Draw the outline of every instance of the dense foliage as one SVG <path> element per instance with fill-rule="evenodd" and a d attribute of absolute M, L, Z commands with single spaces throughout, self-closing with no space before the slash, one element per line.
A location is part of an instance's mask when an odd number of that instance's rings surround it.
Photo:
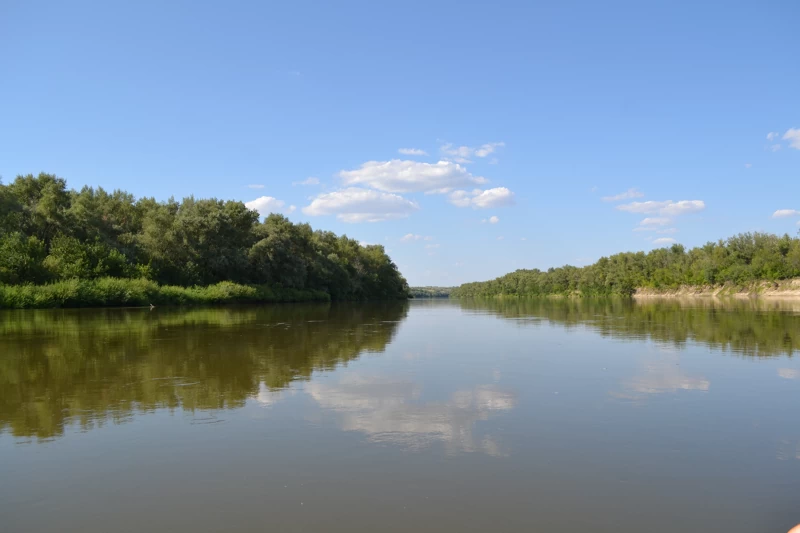
<path fill-rule="evenodd" d="M 202 287 L 187 287 L 164 285 L 145 279 L 104 278 L 94 280 L 72 279 L 40 285 L 25 284 L 21 285 L 0 285 L 0 308 L 22 309 L 31 308 L 94 307 L 164 305 L 206 305 L 226 303 L 272 303 L 287 302 L 330 301 L 330 295 L 325 291 L 304 289 L 276 288 L 265 285 L 244 285 L 226 281 Z"/>
<path fill-rule="evenodd" d="M 410 294 L 415 298 L 448 298 L 453 288 L 451 287 L 423 286 L 425 287 L 410 287 Z"/>
<path fill-rule="evenodd" d="M 554 294 L 567 294 L 600 295 L 615 294 L 630 295 L 638 288 L 673 289 L 683 286 L 708 286 L 730 284 L 742 286 L 755 281 L 787 279 L 800 276 L 800 239 L 763 233 L 746 233 L 688 250 L 678 244 L 645 252 L 626 252 L 602 258 L 592 265 L 581 267 L 567 266 L 546 270 L 518 270 L 491 281 L 464 284 L 452 291 L 451 296 L 460 298 L 504 295 L 531 296 Z"/>
<path fill-rule="evenodd" d="M 163 203 L 151 198 L 136 199 L 129 193 L 84 187 L 81 191 L 67 190 L 65 180 L 45 173 L 18 177 L 8 185 L 0 185 L 0 285 L 43 284 L 69 280 L 96 280 L 107 277 L 152 281 L 162 285 L 182 287 L 207 286 L 224 282 L 265 287 L 278 291 L 323 291 L 335 300 L 393 299 L 408 297 L 408 285 L 381 245 L 361 246 L 356 240 L 322 231 L 313 231 L 308 224 L 294 224 L 282 215 L 270 214 L 261 224 L 258 214 L 240 202 L 188 197 L 181 202 L 171 199 Z"/>

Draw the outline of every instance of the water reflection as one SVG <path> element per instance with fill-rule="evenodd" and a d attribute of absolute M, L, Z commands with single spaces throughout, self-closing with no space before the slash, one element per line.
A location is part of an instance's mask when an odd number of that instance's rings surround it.
<path fill-rule="evenodd" d="M 619 398 L 640 401 L 649 395 L 670 394 L 680 391 L 699 391 L 706 392 L 710 390 L 711 381 L 701 375 L 690 375 L 680 366 L 680 352 L 670 349 L 661 348 L 654 356 L 645 357 L 643 363 L 639 364 L 640 368 L 634 377 L 626 380 L 622 383 L 623 393 L 612 392 L 612 396 Z"/>
<path fill-rule="evenodd" d="M 285 389 L 294 380 L 309 380 L 315 371 L 335 369 L 367 352 L 383 352 L 407 317 L 408 303 L 380 305 L 298 305 L 184 310 L 87 310 L 0 312 L 0 432 L 41 439 L 60 436 L 70 424 L 85 430 L 110 422 L 122 423 L 137 414 L 164 408 L 192 413 L 199 419 L 214 411 L 243 407 L 248 399 L 270 407 L 299 392 Z M 430 306 L 495 315 L 521 325 L 554 324 L 569 330 L 579 327 L 616 340 L 653 341 L 660 347 L 659 356 L 640 360 L 635 375 L 620 382 L 622 391 L 610 392 L 616 396 L 640 399 L 648 395 L 671 393 L 682 390 L 710 391 L 709 378 L 683 369 L 678 356 L 691 341 L 742 355 L 765 357 L 793 354 L 800 346 L 800 302 L 721 301 L 715 300 L 629 302 L 625 300 L 497 299 L 484 301 L 414 303 L 421 311 Z M 493 384 L 491 375 L 466 388 L 457 383 L 448 391 L 435 390 L 448 399 L 426 400 L 421 384 L 412 379 L 399 379 L 394 375 L 356 375 L 342 371 L 327 380 L 312 380 L 304 389 L 317 405 L 337 419 L 342 429 L 363 433 L 372 442 L 391 442 L 415 449 L 439 442 L 452 452 L 481 450 L 494 454 L 502 453 L 496 439 L 474 434 L 476 423 L 515 406 L 516 394 L 498 387 L 499 369 Z M 425 360 L 419 348 L 402 351 L 402 358 L 412 366 Z M 798 380 L 797 369 L 778 368 L 778 378 Z M 445 330 L 429 331 L 441 343 L 456 342 Z"/>
<path fill-rule="evenodd" d="M 309 378 L 316 370 L 329 370 L 366 352 L 383 352 L 407 313 L 407 304 L 332 306 L 282 306 L 177 310 L 28 311 L 0 313 L 0 432 L 7 430 L 16 436 L 46 438 L 62 435 L 66 425 L 76 424 L 85 429 L 130 420 L 132 413 L 150 411 L 157 408 L 181 409 L 188 412 L 242 407 L 248 398 L 257 397 L 262 403 L 275 401 L 271 391 L 282 389 L 293 380 Z"/>
<path fill-rule="evenodd" d="M 778 370 L 778 374 L 781 378 L 788 379 L 800 379 L 800 371 L 794 369 L 786 368 L 782 368 Z"/>
<path fill-rule="evenodd" d="M 339 427 L 344 430 L 365 433 L 371 442 L 388 443 L 414 449 L 419 449 L 441 441 L 449 453 L 482 451 L 491 455 L 503 455 L 499 441 L 490 435 L 475 436 L 475 422 L 488 419 L 494 412 L 511 410 L 517 401 L 514 393 L 500 389 L 495 385 L 483 385 L 468 389 L 458 390 L 445 402 L 420 402 L 421 389 L 411 381 L 393 381 L 387 378 L 359 376 L 349 376 L 334 384 L 312 382 L 305 389 L 321 407 L 337 414 Z"/>
<path fill-rule="evenodd" d="M 636 340 L 650 340 L 682 351 L 689 342 L 703 343 L 709 347 L 747 356 L 766 357 L 792 354 L 800 349 L 800 300 L 774 300 L 752 299 L 721 300 L 712 298 L 679 300 L 653 300 L 633 301 L 625 299 L 509 299 L 461 300 L 459 304 L 464 310 L 494 313 L 502 318 L 529 324 L 545 322 L 571 328 L 584 327 L 610 338 Z"/>

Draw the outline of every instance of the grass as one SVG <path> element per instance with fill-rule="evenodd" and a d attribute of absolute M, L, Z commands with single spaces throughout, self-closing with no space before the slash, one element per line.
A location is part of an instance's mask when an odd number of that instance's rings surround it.
<path fill-rule="evenodd" d="M 210 286 L 198 287 L 162 286 L 155 282 L 144 279 L 101 278 L 94 280 L 84 280 L 74 279 L 42 285 L 0 285 L 0 308 L 16 309 L 35 308 L 98 307 L 164 305 L 177 305 L 181 306 L 238 303 L 262 303 L 330 301 L 330 295 L 323 291 L 290 289 L 222 282 Z"/>

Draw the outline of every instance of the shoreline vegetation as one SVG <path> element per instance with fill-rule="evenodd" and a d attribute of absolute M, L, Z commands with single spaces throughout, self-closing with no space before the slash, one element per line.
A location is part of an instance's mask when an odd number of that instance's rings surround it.
<path fill-rule="evenodd" d="M 189 287 L 162 285 L 145 279 L 100 278 L 93 280 L 74 279 L 42 285 L 32 285 L 0 286 L 0 309 L 26 309 L 104 307 L 145 307 L 150 305 L 181 306 L 256 303 L 321 302 L 331 302 L 331 297 L 327 292 L 316 290 L 290 289 L 222 282 L 213 285 Z"/>
<path fill-rule="evenodd" d="M 595 263 L 584 267 L 566 266 L 546 270 L 519 270 L 489 281 L 464 284 L 452 290 L 451 297 L 458 298 L 564 296 L 589 297 L 618 295 L 637 298 L 710 296 L 723 297 L 755 296 L 793 298 L 800 297 L 800 238 L 755 232 L 741 234 L 688 250 L 679 244 L 646 252 L 625 252 L 602 258 Z"/>
<path fill-rule="evenodd" d="M 84 187 L 79 191 L 67 189 L 65 180 L 52 174 L 23 175 L 6 185 L 0 183 L 0 308 L 75 307 L 202 304 L 325 301 L 403 300 L 409 297 L 408 284 L 382 245 L 361 245 L 357 240 L 289 221 L 284 215 L 271 213 L 261 222 L 259 213 L 241 202 L 188 197 L 179 202 L 172 198 L 162 203 L 152 198 L 134 198 L 131 194 L 117 190 L 111 193 L 99 188 Z"/>
<path fill-rule="evenodd" d="M 411 287 L 409 290 L 411 297 L 416 299 L 435 298 L 449 298 L 454 287 L 423 286 L 425 287 Z"/>

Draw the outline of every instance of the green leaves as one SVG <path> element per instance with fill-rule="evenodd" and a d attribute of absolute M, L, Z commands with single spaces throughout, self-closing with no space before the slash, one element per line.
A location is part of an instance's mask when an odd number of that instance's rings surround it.
<path fill-rule="evenodd" d="M 81 191 L 67 191 L 65 180 L 49 174 L 18 176 L 9 186 L 0 186 L 0 283 L 14 284 L 69 280 L 91 280 L 106 277 L 143 279 L 180 287 L 207 286 L 222 283 L 268 285 L 277 289 L 323 291 L 335 299 L 402 299 L 408 296 L 407 283 L 381 246 L 364 247 L 354 240 L 327 232 L 314 232 L 308 224 L 294 224 L 283 215 L 272 214 L 260 225 L 258 213 L 250 210 L 241 202 L 189 197 L 179 202 L 173 199 L 161 203 L 150 197 L 138 200 L 121 190 L 109 194 L 101 188 L 84 187 Z"/>
<path fill-rule="evenodd" d="M 631 295 L 639 288 L 652 288 L 660 290 L 676 289 L 685 285 L 711 285 L 730 284 L 741 286 L 757 281 L 786 279 L 800 276 L 800 238 L 759 233 L 744 233 L 716 243 L 710 243 L 687 251 L 681 244 L 674 244 L 669 248 L 657 248 L 646 254 L 642 252 L 622 253 L 602 258 L 592 265 L 580 268 L 566 266 L 542 272 L 537 270 L 520 270 L 489 282 L 465 284 L 453 290 L 452 297 L 494 296 L 499 295 L 530 296 L 556 294 L 604 295 L 609 294 Z"/>

